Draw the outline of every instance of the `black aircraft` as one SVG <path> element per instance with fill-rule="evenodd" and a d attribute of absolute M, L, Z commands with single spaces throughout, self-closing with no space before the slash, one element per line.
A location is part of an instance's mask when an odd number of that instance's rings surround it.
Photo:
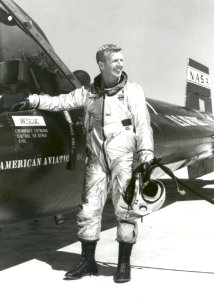
<path fill-rule="evenodd" d="M 18 101 L 19 93 L 46 93 L 52 95 L 69 92 L 83 84 L 88 84 L 87 72 L 71 72 L 55 53 L 47 38 L 35 22 L 16 4 L 11 0 L 0 0 L 0 95 L 7 95 L 8 103 L 1 107 L 0 118 L 0 225 L 9 224 L 41 217 L 58 215 L 70 211 L 76 207 L 79 201 L 81 192 L 85 158 L 85 132 L 83 122 L 83 111 L 79 109 L 68 112 L 53 113 L 36 110 L 22 111 L 11 111 L 11 103 Z M 173 170 L 188 166 L 189 174 L 192 179 L 213 171 L 214 135 L 214 117 L 212 113 L 209 72 L 208 68 L 190 59 L 187 74 L 186 107 L 181 107 L 151 99 L 147 99 L 154 134 L 156 158 Z M 158 169 L 154 172 L 154 176 L 158 176 Z"/>

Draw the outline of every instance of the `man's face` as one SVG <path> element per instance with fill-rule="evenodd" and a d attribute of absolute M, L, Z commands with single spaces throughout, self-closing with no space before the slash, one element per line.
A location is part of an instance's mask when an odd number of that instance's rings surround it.
<path fill-rule="evenodd" d="M 121 75 L 123 68 L 123 56 L 122 52 L 116 52 L 114 53 L 110 53 L 105 55 L 105 61 L 101 63 L 101 71 L 104 77 L 108 78 L 109 79 L 118 79 L 122 76 Z"/>

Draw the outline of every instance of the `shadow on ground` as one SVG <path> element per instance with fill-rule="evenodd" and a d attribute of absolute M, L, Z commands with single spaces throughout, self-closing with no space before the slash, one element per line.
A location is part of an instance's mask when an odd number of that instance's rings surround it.
<path fill-rule="evenodd" d="M 53 218 L 46 218 L 33 221 L 10 225 L 1 228 L 0 233 L 0 240 L 1 244 L 0 251 L 0 271 L 22 263 L 32 259 L 37 259 L 46 262 L 54 269 L 67 271 L 75 265 L 79 260 L 79 255 L 73 253 L 69 253 L 58 251 L 57 250 L 77 241 L 76 234 L 77 230 L 75 212 L 70 214 L 70 218 L 67 222 L 57 226 Z M 181 196 L 176 190 L 176 187 L 173 181 L 169 179 L 165 179 L 160 181 L 162 181 L 166 187 L 167 195 L 167 199 L 164 206 L 167 206 L 177 201 L 201 200 L 201 198 L 187 191 L 185 196 Z M 212 198 L 214 194 L 212 188 L 202 188 L 213 183 L 213 181 L 203 180 L 183 180 L 184 183 L 207 197 Z M 106 230 L 116 226 L 116 222 L 111 201 L 108 201 L 104 209 L 102 230 Z M 113 266 L 104 264 L 100 263 L 100 275 L 109 276 L 113 274 L 115 270 Z"/>
<path fill-rule="evenodd" d="M 174 181 L 170 179 L 159 179 L 162 181 L 166 188 L 166 199 L 164 207 L 173 203 L 177 201 L 182 201 L 201 200 L 205 200 L 201 197 L 186 189 L 181 186 L 179 186 L 180 188 L 185 190 L 186 194 L 182 196 L 178 193 L 176 189 L 177 189 L 176 185 Z M 209 188 L 204 188 L 205 186 L 214 185 L 214 181 L 212 180 L 205 180 L 197 179 L 193 180 L 187 179 L 182 179 L 182 182 L 187 186 L 199 193 L 203 196 L 208 198 L 213 199 L 213 205 L 214 203 L 214 188 L 208 187 Z"/>
<path fill-rule="evenodd" d="M 60 251 L 53 251 L 55 252 L 50 252 L 43 255 L 38 255 L 37 259 L 44 262 L 48 264 L 55 270 L 65 271 L 66 272 L 72 269 L 75 269 L 76 266 L 80 260 L 80 255 L 75 253 L 71 253 Z M 111 276 L 115 273 L 116 267 L 106 263 L 98 262 L 98 267 L 99 275 L 102 276 Z"/>
<path fill-rule="evenodd" d="M 77 234 L 76 217 L 76 212 L 74 212 L 69 214 L 69 219 L 60 225 L 56 225 L 54 218 L 44 218 L 28 222 L 20 223 L 2 227 L 0 230 L 0 240 L 1 244 L 0 251 L 0 271 L 22 263 L 32 259 L 36 259 L 48 262 L 54 268 L 61 265 L 61 269 L 66 271 L 71 266 L 73 262 L 77 263 L 78 259 L 77 254 L 62 253 L 57 250 L 77 241 L 76 232 Z M 104 210 L 103 217 L 102 231 L 116 226 L 116 220 L 113 211 L 113 207 L 111 201 L 108 201 Z"/>

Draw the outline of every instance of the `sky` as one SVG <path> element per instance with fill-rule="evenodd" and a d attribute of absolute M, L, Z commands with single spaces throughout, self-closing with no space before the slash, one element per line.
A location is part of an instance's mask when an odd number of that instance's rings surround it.
<path fill-rule="evenodd" d="M 185 105 L 185 94 L 187 65 L 189 57 L 210 68 L 212 95 L 214 94 L 214 0 L 33 0 L 15 0 L 37 23 L 44 32 L 54 48 L 56 52 L 72 72 L 78 69 L 87 71 L 92 79 L 98 74 L 99 70 L 96 63 L 95 56 L 97 49 L 105 43 L 114 43 L 122 47 L 124 56 L 124 69 L 128 75 L 129 79 L 137 82 L 143 87 L 146 97 L 152 98 L 180 105 Z"/>

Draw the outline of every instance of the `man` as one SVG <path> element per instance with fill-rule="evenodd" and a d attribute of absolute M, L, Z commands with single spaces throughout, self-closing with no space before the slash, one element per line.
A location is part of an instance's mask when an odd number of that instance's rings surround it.
<path fill-rule="evenodd" d="M 137 238 L 137 215 L 132 212 L 124 201 L 123 196 L 132 174 L 133 156 L 136 147 L 139 164 L 150 163 L 153 159 L 153 137 L 150 125 L 150 118 L 146 106 L 144 94 L 140 86 L 133 82 L 129 81 L 126 74 L 123 70 L 123 56 L 121 48 L 115 45 L 106 44 L 97 51 L 96 58 L 101 73 L 95 78 L 93 83 L 88 88 L 82 87 L 67 94 L 52 97 L 48 95 L 30 95 L 27 102 L 21 103 L 22 105 L 49 111 L 70 110 L 79 107 L 84 107 L 85 113 L 85 123 L 87 135 L 87 159 L 82 199 L 77 217 L 78 229 L 78 237 L 82 245 L 81 263 L 74 269 L 65 274 L 65 279 L 78 279 L 88 275 L 96 275 L 98 270 L 95 258 L 95 251 L 97 242 L 100 237 L 102 211 L 105 203 L 110 180 L 112 185 L 112 199 L 118 223 L 117 230 L 117 240 L 119 244 L 118 266 L 114 278 L 115 282 L 125 282 L 130 280 L 130 257 L 133 245 Z"/>

